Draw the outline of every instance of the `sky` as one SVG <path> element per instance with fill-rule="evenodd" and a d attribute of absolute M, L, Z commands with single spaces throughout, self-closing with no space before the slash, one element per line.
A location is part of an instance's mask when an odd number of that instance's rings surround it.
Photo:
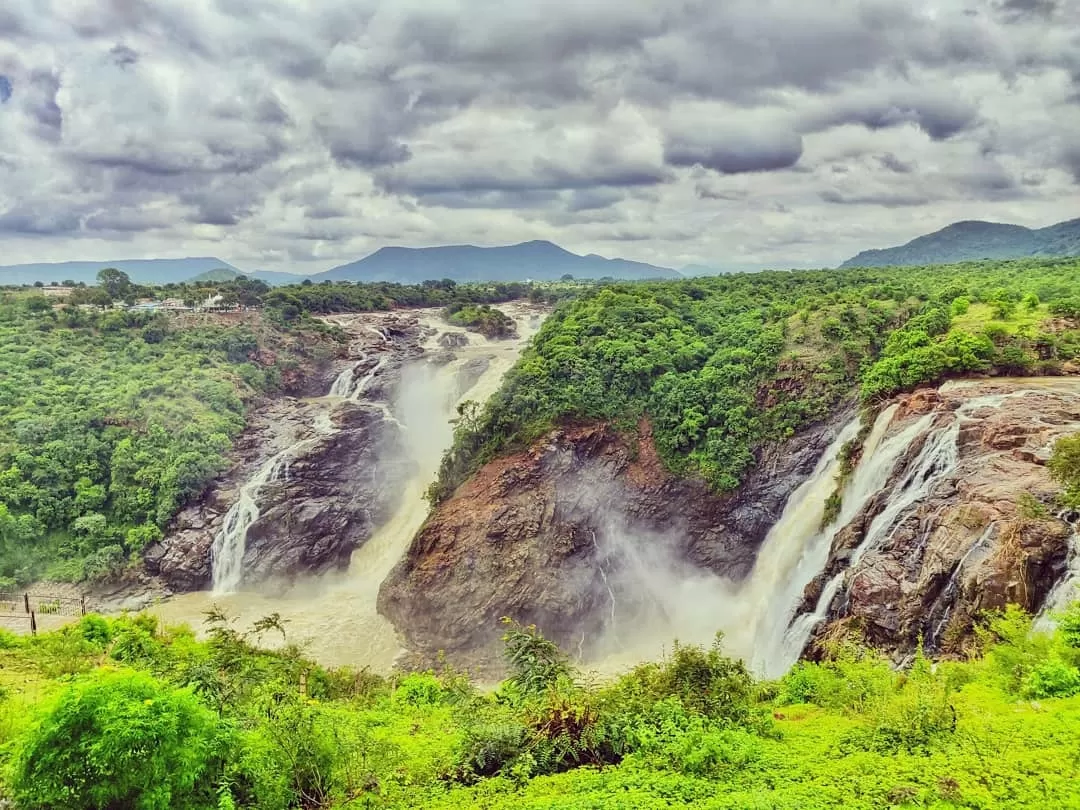
<path fill-rule="evenodd" d="M 499 244 L 547 238 L 569 249 L 666 265 L 748 263 L 832 266 L 862 249 L 895 245 L 964 218 L 1043 226 L 1080 216 L 1080 1 L 1066 0 L 321 0 L 5 0 L 0 5 L 0 263 L 215 255 L 242 268 L 313 272 L 359 258 L 385 245 Z"/>

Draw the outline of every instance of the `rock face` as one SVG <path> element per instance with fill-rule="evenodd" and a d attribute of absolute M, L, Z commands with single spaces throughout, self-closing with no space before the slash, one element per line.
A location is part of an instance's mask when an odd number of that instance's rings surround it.
<path fill-rule="evenodd" d="M 885 488 L 867 502 L 853 520 L 836 534 L 827 571 L 809 588 L 803 609 L 810 611 L 824 581 L 841 572 L 845 582 L 828 609 L 828 620 L 818 629 L 818 643 L 838 623 L 859 629 L 867 640 L 904 658 L 922 637 L 933 652 L 959 653 L 971 631 L 973 620 L 982 611 L 1015 603 L 1037 613 L 1064 572 L 1074 516 L 1059 514 L 1054 500 L 1059 487 L 1051 480 L 1045 465 L 1054 439 L 1080 430 L 1080 381 L 1055 381 L 975 382 L 916 392 L 901 399 L 890 433 L 896 433 L 916 419 L 929 416 L 929 426 L 900 458 Z M 907 489 L 928 484 L 926 495 L 897 511 Z M 927 463 L 936 447 L 938 461 Z"/>
<path fill-rule="evenodd" d="M 650 567 L 650 559 L 739 580 L 752 568 L 756 550 L 790 494 L 806 478 L 848 414 L 841 414 L 835 422 L 818 426 L 769 451 L 738 493 L 722 497 L 712 494 L 702 482 L 672 477 L 657 458 L 647 423 L 642 423 L 637 440 L 624 438 L 607 426 L 592 424 L 555 431 L 527 451 L 491 461 L 434 512 L 380 590 L 379 609 L 395 623 L 418 662 L 430 662 L 442 650 L 452 662 L 481 666 L 491 661 L 499 644 L 498 618 L 506 616 L 538 625 L 548 636 L 580 652 L 612 622 L 631 618 L 649 594 L 635 585 L 633 566 Z"/>

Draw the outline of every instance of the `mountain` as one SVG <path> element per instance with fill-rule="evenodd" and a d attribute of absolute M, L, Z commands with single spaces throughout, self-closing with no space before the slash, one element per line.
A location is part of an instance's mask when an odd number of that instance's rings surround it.
<path fill-rule="evenodd" d="M 1069 256 L 1080 255 L 1080 219 L 1075 219 L 1041 229 L 1031 229 L 1016 225 L 974 221 L 966 221 L 955 223 L 937 232 L 917 238 L 903 246 L 865 251 L 843 263 L 842 267 L 923 265 L 942 264 L 971 260 L 1020 258 L 1030 256 Z"/>
<path fill-rule="evenodd" d="M 0 268 L 0 285 L 12 285 L 29 284 L 39 281 L 46 283 L 53 281 L 60 282 L 68 280 L 90 284 L 96 283 L 97 272 L 106 268 L 115 268 L 127 273 L 134 283 L 151 285 L 182 282 L 209 271 L 224 270 L 239 273 L 238 269 L 223 261 L 212 257 L 198 257 L 194 258 L 134 260 L 115 260 L 98 262 L 84 261 L 14 265 Z"/>
<path fill-rule="evenodd" d="M 515 245 L 496 247 L 480 247 L 465 245 L 423 248 L 385 247 L 360 260 L 310 277 L 316 282 L 324 280 L 381 281 L 411 283 L 448 278 L 459 282 L 494 281 L 557 280 L 566 273 L 580 279 L 610 277 L 624 279 L 679 278 L 679 273 L 671 269 L 620 259 L 608 259 L 594 254 L 583 256 L 574 254 L 548 241 L 533 241 Z"/>
<path fill-rule="evenodd" d="M 283 272 L 258 270 L 248 273 L 251 278 L 262 281 L 272 286 L 281 286 L 300 283 L 309 276 Z"/>
<path fill-rule="evenodd" d="M 206 271 L 186 280 L 190 283 L 215 282 L 228 282 L 245 276 L 245 274 L 233 269 L 220 268 Z"/>

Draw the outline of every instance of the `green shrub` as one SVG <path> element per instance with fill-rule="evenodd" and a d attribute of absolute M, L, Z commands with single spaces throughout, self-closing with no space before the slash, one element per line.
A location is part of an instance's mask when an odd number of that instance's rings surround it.
<path fill-rule="evenodd" d="M 215 785 L 222 771 L 223 729 L 216 715 L 200 703 L 189 690 L 169 688 L 145 673 L 104 671 L 85 676 L 68 688 L 47 709 L 44 715 L 15 745 L 11 784 L 15 800 L 26 810 L 53 808 L 132 808 L 136 810 L 202 809 L 214 805 Z"/>
<path fill-rule="evenodd" d="M 1080 670 L 1057 657 L 1053 657 L 1036 665 L 1023 681 L 1022 692 L 1025 696 L 1034 698 L 1066 697 L 1080 693 Z"/>

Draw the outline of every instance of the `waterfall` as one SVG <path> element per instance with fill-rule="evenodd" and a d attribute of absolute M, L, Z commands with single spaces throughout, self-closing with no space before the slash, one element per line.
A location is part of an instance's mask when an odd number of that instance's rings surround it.
<path fill-rule="evenodd" d="M 926 640 L 929 647 L 935 649 L 952 614 L 955 600 L 955 595 L 960 586 L 960 581 L 969 561 L 973 555 L 984 549 L 997 527 L 996 522 L 990 522 L 980 536 L 976 539 L 957 563 L 939 597 L 939 601 L 946 605 L 941 618 L 935 622 Z"/>
<path fill-rule="evenodd" d="M 234 592 L 239 585 L 243 572 L 243 559 L 246 549 L 246 538 L 249 527 L 259 518 L 258 495 L 264 485 L 277 480 L 291 449 L 288 448 L 269 459 L 259 468 L 251 479 L 241 487 L 238 498 L 226 515 L 221 529 L 216 536 L 211 550 L 213 591 L 218 594 Z"/>
<path fill-rule="evenodd" d="M 390 475 L 389 466 L 412 468 L 408 480 L 402 481 L 399 504 L 365 543 L 356 549 L 347 571 L 333 571 L 314 577 L 298 578 L 286 591 L 263 594 L 256 588 L 238 589 L 247 528 L 258 519 L 258 500 L 268 498 L 266 487 L 283 474 L 286 460 L 294 462 L 306 455 L 305 444 L 316 445 L 338 429 L 331 417 L 344 399 L 352 398 L 368 384 L 357 373 L 374 360 L 366 357 L 352 363 L 337 379 L 328 397 L 307 402 L 305 413 L 317 432 L 260 467 L 246 484 L 225 525 L 225 530 L 214 544 L 216 594 L 204 591 L 173 596 L 154 606 L 154 612 L 169 624 L 186 623 L 199 628 L 208 605 L 219 605 L 245 625 L 271 613 L 279 613 L 289 624 L 289 639 L 308 643 L 308 654 L 327 666 L 369 666 L 376 672 L 389 672 L 401 647 L 392 624 L 377 612 L 377 594 L 382 581 L 402 556 L 429 512 L 423 493 L 436 474 L 444 450 L 451 444 L 456 406 L 462 397 L 483 402 L 495 391 L 534 331 L 526 314 L 507 307 L 518 321 L 519 337 L 492 342 L 481 337 L 456 352 L 459 359 L 437 367 L 423 357 L 402 365 L 392 404 L 366 400 L 365 407 L 378 408 L 388 420 L 397 424 L 405 451 L 372 464 L 363 474 L 379 478 Z M 446 330 L 436 310 L 418 312 L 421 327 L 433 335 L 420 346 L 429 355 L 441 350 L 436 337 Z M 466 375 L 473 385 L 463 392 L 458 381 L 466 366 L 480 357 L 489 361 L 480 377 Z"/>
<path fill-rule="evenodd" d="M 751 621 L 755 667 L 769 678 L 781 675 L 796 661 L 812 631 L 824 616 L 832 599 L 842 582 L 842 575 L 834 576 L 824 588 L 816 610 L 792 621 L 807 587 L 826 567 L 835 535 L 863 509 L 868 501 L 885 487 L 900 457 L 915 439 L 929 427 L 932 417 L 925 416 L 886 441 L 885 437 L 897 410 L 894 404 L 880 413 L 863 446 L 861 461 L 843 488 L 840 514 L 829 525 L 822 527 L 825 500 L 833 491 L 839 464 L 837 455 L 841 447 L 858 433 L 858 419 L 848 425 L 823 455 L 810 479 L 791 496 L 780 519 L 767 535 L 754 568 L 740 595 L 748 606 L 768 605 L 756 622 Z"/>
<path fill-rule="evenodd" d="M 266 485 L 283 479 L 288 481 L 292 458 L 315 445 L 321 438 L 337 432 L 330 415 L 331 402 L 316 412 L 311 423 L 316 436 L 296 442 L 268 459 L 240 489 L 237 500 L 226 514 L 220 530 L 215 537 L 211 550 L 212 587 L 215 594 L 234 593 L 240 585 L 243 575 L 243 560 L 246 550 L 248 529 L 258 520 L 260 513 L 258 499 L 262 490 Z M 369 359 L 366 355 L 358 364 L 351 366 L 338 375 L 324 400 L 344 399 L 358 401 L 370 383 L 387 362 L 387 356 L 383 354 L 365 376 L 356 382 L 356 369 Z M 383 415 L 396 422 L 386 406 L 382 406 Z"/>
<path fill-rule="evenodd" d="M 848 582 L 849 574 L 866 555 L 885 545 L 908 514 L 928 497 L 939 484 L 955 472 L 959 459 L 958 442 L 961 424 L 978 408 L 998 407 L 1008 398 L 1024 395 L 1024 390 L 975 398 L 963 404 L 951 415 L 942 418 L 932 413 L 924 415 L 887 440 L 881 441 L 895 413 L 895 405 L 881 414 L 864 448 L 863 456 L 844 492 L 840 516 L 831 527 L 810 541 L 811 552 L 800 579 L 803 587 L 824 570 L 836 532 L 851 521 L 871 499 L 883 492 L 904 452 L 921 438 L 925 437 L 919 453 L 890 491 L 884 507 L 872 520 L 861 542 L 851 555 L 845 570 L 833 575 L 824 587 L 813 612 L 791 619 L 794 607 L 766 638 L 766 643 L 756 659 L 761 670 L 769 677 L 781 676 L 797 661 L 815 628 L 825 619 L 833 601 Z M 802 592 L 793 587 L 786 592 L 789 606 L 798 602 Z M 779 643 L 775 631 L 782 626 Z M 877 446 L 871 440 L 878 433 Z"/>
<path fill-rule="evenodd" d="M 1067 609 L 1071 603 L 1080 598 L 1080 520 L 1074 525 L 1075 531 L 1069 542 L 1065 571 L 1048 595 L 1034 625 L 1035 629 L 1047 632 L 1052 631 L 1056 625 L 1053 615 Z M 1062 514 L 1062 519 L 1068 516 Z"/>

